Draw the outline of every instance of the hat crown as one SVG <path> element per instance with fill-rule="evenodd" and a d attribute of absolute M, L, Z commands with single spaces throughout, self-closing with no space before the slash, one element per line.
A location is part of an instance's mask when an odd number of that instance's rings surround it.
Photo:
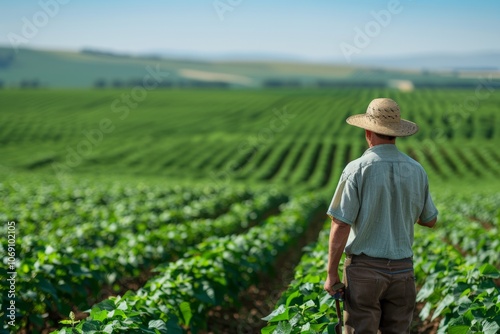
<path fill-rule="evenodd" d="M 373 100 L 372 100 L 367 109 L 366 114 L 374 123 L 388 124 L 393 123 L 398 123 L 401 121 L 400 110 L 399 106 L 394 100 L 387 98 L 378 98 Z"/>

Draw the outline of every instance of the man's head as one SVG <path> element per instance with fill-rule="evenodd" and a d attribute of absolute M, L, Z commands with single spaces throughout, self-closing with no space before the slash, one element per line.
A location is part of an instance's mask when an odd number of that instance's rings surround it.
<path fill-rule="evenodd" d="M 371 101 L 365 113 L 351 116 L 347 118 L 346 122 L 351 125 L 356 126 L 377 134 L 388 137 L 402 137 L 412 135 L 418 131 L 418 127 L 415 123 L 402 119 L 400 113 L 400 109 L 397 103 L 391 99 L 387 98 L 378 98 Z M 384 138 L 388 140 L 392 138 Z"/>

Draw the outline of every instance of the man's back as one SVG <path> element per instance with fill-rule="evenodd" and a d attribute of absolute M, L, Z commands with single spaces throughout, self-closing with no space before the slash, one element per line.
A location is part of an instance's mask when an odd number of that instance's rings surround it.
<path fill-rule="evenodd" d="M 350 220 L 352 230 L 356 237 L 352 243 L 347 246 L 346 254 L 364 254 L 369 256 L 393 259 L 412 257 L 413 225 L 420 216 L 425 220 L 434 212 L 423 212 L 428 194 L 428 183 L 426 173 L 420 164 L 398 150 L 396 146 L 391 144 L 375 146 L 367 150 L 364 155 L 347 165 L 342 176 L 339 187 L 344 180 L 346 188 L 350 190 L 348 212 L 340 213 L 333 210 L 329 213 L 333 216 L 340 215 L 345 219 Z"/>

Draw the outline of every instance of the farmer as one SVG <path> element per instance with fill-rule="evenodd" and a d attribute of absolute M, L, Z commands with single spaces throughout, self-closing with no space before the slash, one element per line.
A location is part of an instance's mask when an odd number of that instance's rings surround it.
<path fill-rule="evenodd" d="M 327 213 L 332 220 L 329 242 L 329 253 L 327 273 L 324 289 L 332 295 L 340 291 L 333 291 L 332 287 L 339 282 L 338 265 L 345 247 L 346 258 L 344 263 L 343 282 L 345 286 L 345 309 L 344 320 L 346 333 L 377 333 L 378 329 L 382 334 L 393 333 L 397 334 L 409 333 L 416 297 L 412 257 L 412 248 L 415 223 L 432 228 L 436 223 L 438 212 L 430 196 L 427 175 L 420 164 L 398 150 L 395 144 L 396 138 L 413 135 L 418 131 L 417 124 L 400 118 L 400 109 L 396 102 L 387 98 L 379 98 L 371 101 L 365 114 L 355 115 L 346 119 L 347 123 L 365 129 L 365 137 L 369 147 L 361 157 L 349 163 L 344 169 Z"/>

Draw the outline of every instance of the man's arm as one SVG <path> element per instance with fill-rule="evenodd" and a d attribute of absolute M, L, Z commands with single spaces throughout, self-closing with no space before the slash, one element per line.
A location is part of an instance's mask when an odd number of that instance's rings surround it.
<path fill-rule="evenodd" d="M 437 217 L 436 217 L 430 221 L 425 223 L 421 222 L 420 218 L 419 220 L 418 218 L 417 224 L 419 224 L 419 225 L 431 228 L 433 228 L 435 224 L 437 221 Z"/>
<path fill-rule="evenodd" d="M 330 294 L 333 295 L 337 292 L 332 289 L 333 285 L 340 282 L 338 271 L 338 266 L 350 233 L 350 225 L 347 224 L 333 217 L 331 227 L 329 241 L 329 251 L 327 273 L 327 278 L 324 285 L 324 289 Z"/>

